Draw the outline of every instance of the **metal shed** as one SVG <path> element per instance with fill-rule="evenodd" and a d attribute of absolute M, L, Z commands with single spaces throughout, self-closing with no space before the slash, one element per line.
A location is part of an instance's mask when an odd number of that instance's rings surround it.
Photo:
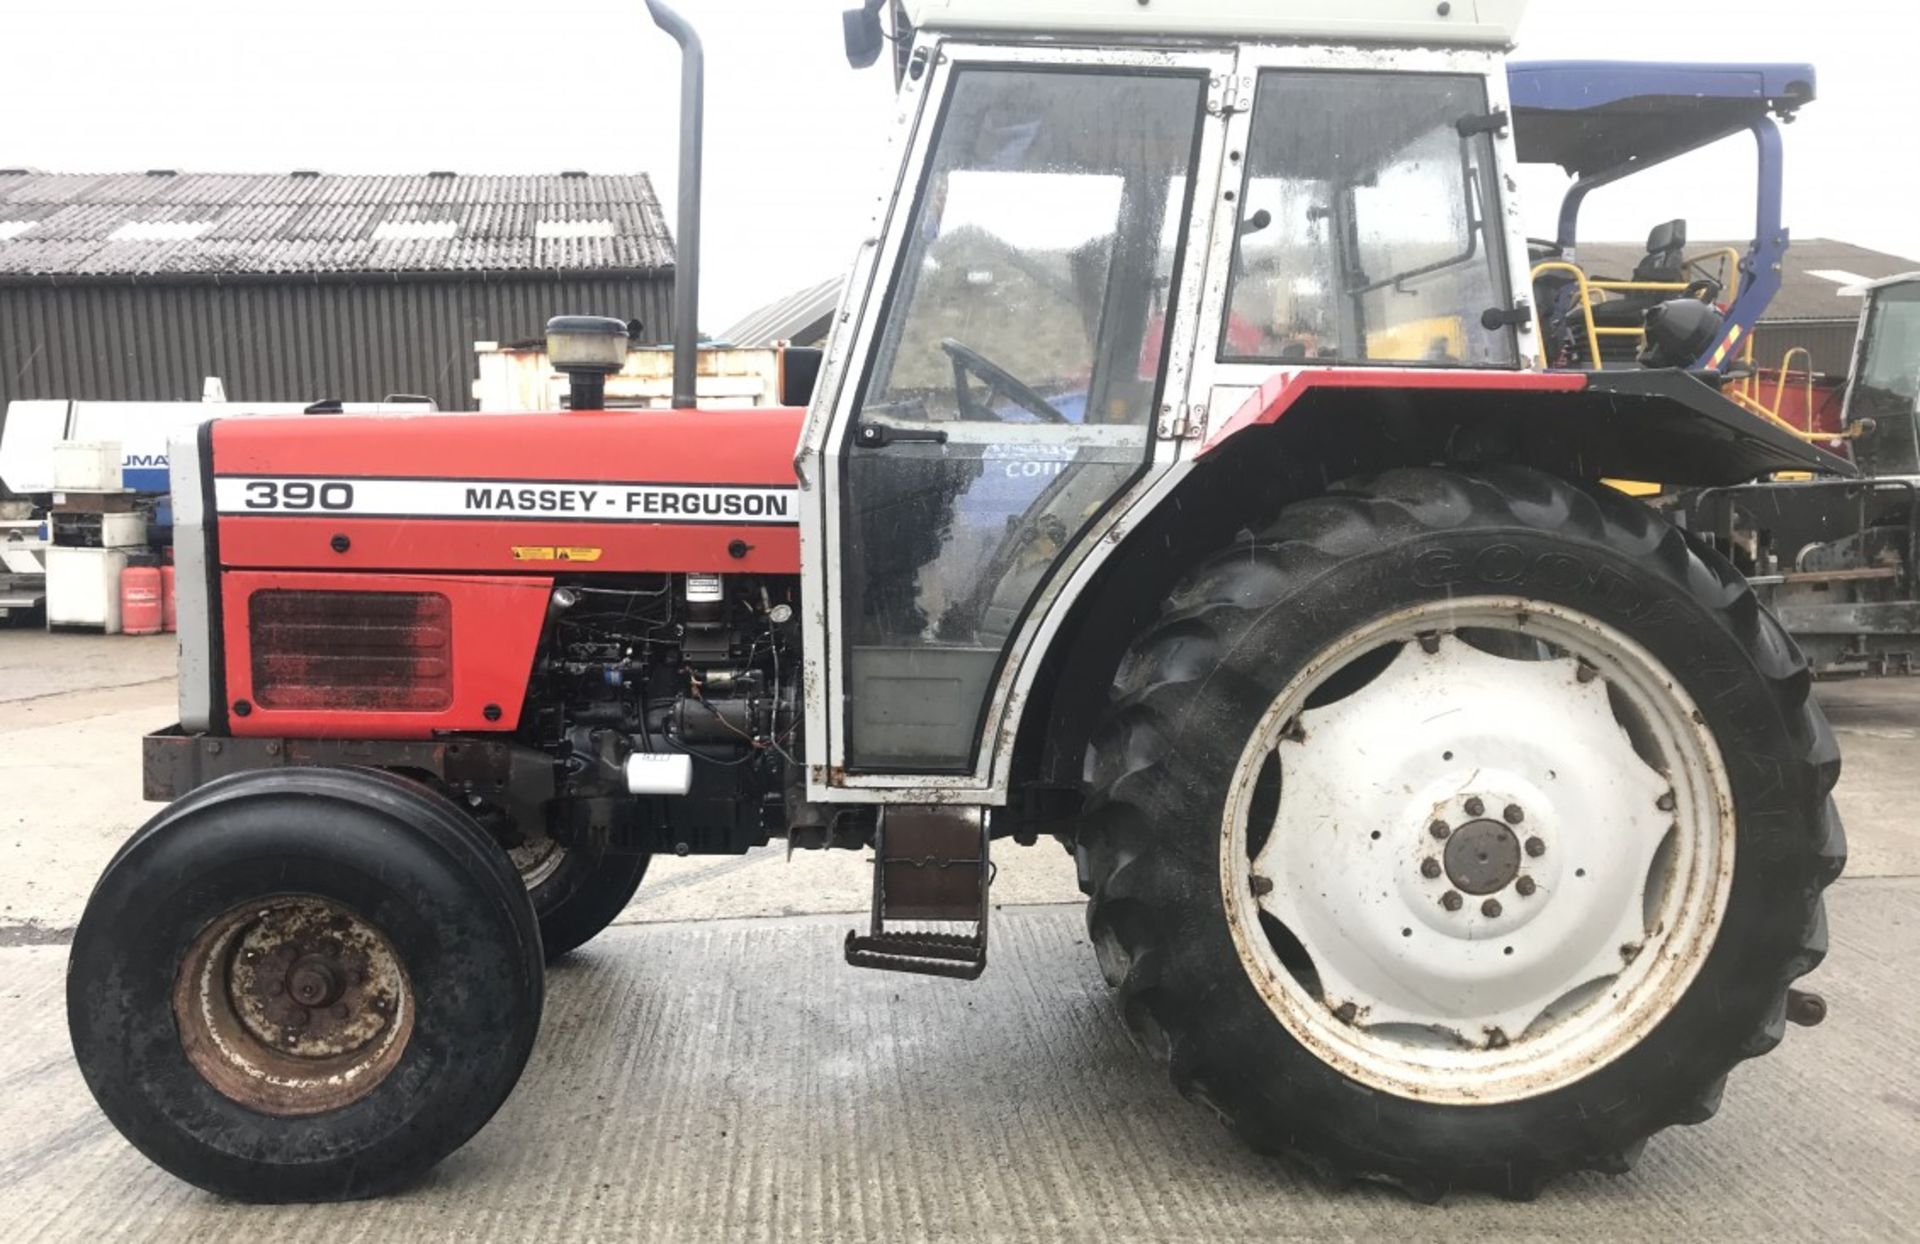
<path fill-rule="evenodd" d="M 547 317 L 564 311 L 642 320 L 645 339 L 670 339 L 673 241 L 647 175 L 401 176 L 184 174 L 166 170 L 124 175 L 53 175 L 0 169 L 0 413 L 12 399 L 191 400 L 200 397 L 204 376 L 219 376 L 234 400 L 378 400 L 394 393 L 424 394 L 446 409 L 469 405 L 475 341 L 538 338 Z"/>

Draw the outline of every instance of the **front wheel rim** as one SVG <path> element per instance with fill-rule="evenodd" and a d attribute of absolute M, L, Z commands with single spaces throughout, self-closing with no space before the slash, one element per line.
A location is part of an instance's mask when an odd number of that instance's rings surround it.
<path fill-rule="evenodd" d="M 347 906 L 312 894 L 271 896 L 237 906 L 210 923 L 191 943 L 177 972 L 172 1001 L 177 1029 L 187 1060 L 212 1088 L 243 1106 L 272 1116 L 301 1117 L 338 1109 L 366 1097 L 392 1072 L 409 1044 L 417 1015 L 414 991 L 395 947 L 382 930 Z"/>
<path fill-rule="evenodd" d="M 1725 766 L 1705 721 L 1679 682 L 1643 646 L 1599 620 L 1540 601 L 1485 596 L 1411 606 L 1356 629 L 1310 661 L 1263 713 L 1237 764 L 1224 814 L 1221 873 L 1230 930 L 1248 975 L 1286 1032 L 1342 1073 L 1405 1098 L 1480 1105 L 1541 1095 L 1589 1075 L 1635 1047 L 1678 1003 L 1711 950 L 1732 882 L 1735 816 Z"/>

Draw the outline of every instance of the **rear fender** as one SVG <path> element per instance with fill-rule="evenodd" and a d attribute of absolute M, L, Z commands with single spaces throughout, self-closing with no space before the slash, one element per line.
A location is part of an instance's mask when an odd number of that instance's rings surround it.
<path fill-rule="evenodd" d="M 1151 620 L 1185 571 L 1244 527 L 1258 527 L 1291 501 L 1318 493 L 1341 479 L 1400 466 L 1512 462 L 1573 479 L 1641 479 L 1672 485 L 1724 486 L 1782 469 L 1853 475 L 1852 465 L 1745 411 L 1697 377 L 1680 371 L 1582 373 L 1454 372 L 1328 368 L 1280 373 L 1251 396 L 1206 439 L 1186 475 L 1154 510 L 1131 527 L 1124 541 L 1074 601 L 1040 665 L 1018 729 L 1010 775 L 1013 805 L 1058 806 L 1058 799 L 1022 799 L 1021 789 L 1058 792 L 1078 785 L 1087 741 L 1105 710 L 1114 672 L 1133 638 Z"/>
<path fill-rule="evenodd" d="M 1279 372 L 1252 395 L 1204 441 L 1199 457 L 1206 460 L 1255 429 L 1280 427 L 1308 443 L 1385 438 L 1403 447 L 1394 452 L 1399 462 L 1518 462 L 1572 478 L 1629 478 L 1675 485 L 1727 485 L 1775 471 L 1796 470 L 1853 475 L 1849 462 L 1742 408 L 1698 375 L 1680 370 L 1632 370 L 1589 372 L 1500 372 L 1335 368 Z"/>

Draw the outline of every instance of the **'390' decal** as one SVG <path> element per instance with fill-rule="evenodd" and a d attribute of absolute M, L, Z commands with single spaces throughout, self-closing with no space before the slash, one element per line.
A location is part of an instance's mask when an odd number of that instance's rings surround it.
<path fill-rule="evenodd" d="M 354 502 L 353 484 L 342 481 L 324 481 L 256 479 L 245 481 L 241 505 L 246 510 L 306 510 L 339 511 L 352 510 Z"/>

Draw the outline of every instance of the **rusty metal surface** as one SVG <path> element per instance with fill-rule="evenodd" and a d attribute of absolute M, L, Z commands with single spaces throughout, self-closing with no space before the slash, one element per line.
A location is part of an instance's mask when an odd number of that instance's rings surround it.
<path fill-rule="evenodd" d="M 876 830 L 871 923 L 867 935 L 850 930 L 844 942 L 844 958 L 854 966 L 976 980 L 985 969 L 991 872 L 988 828 L 982 809 L 923 805 L 885 809 Z M 904 921 L 972 926 L 967 932 L 890 927 L 888 921 Z"/>
<path fill-rule="evenodd" d="M 181 733 L 176 726 L 147 735 L 141 742 L 144 799 L 167 803 L 199 786 L 229 774 L 291 765 L 372 767 L 430 775 L 457 791 L 484 795 L 512 791 L 516 797 L 538 802 L 553 795 L 552 761 L 546 754 L 501 741 L 479 739 L 381 740 L 225 738 Z"/>
<path fill-rule="evenodd" d="M 897 920 L 967 921 L 976 920 L 985 895 L 984 848 L 978 817 L 934 809 L 900 808 L 887 812 L 877 865 L 884 873 L 882 917 Z"/>
<path fill-rule="evenodd" d="M 369 1094 L 398 1064 L 415 1022 L 411 988 L 396 952 L 377 928 L 342 906 L 313 896 L 283 896 L 250 903 L 213 922 L 188 949 L 176 979 L 172 1003 L 181 1043 L 190 1063 L 215 1090 L 249 1108 L 280 1116 L 306 1116 L 340 1108 Z"/>

